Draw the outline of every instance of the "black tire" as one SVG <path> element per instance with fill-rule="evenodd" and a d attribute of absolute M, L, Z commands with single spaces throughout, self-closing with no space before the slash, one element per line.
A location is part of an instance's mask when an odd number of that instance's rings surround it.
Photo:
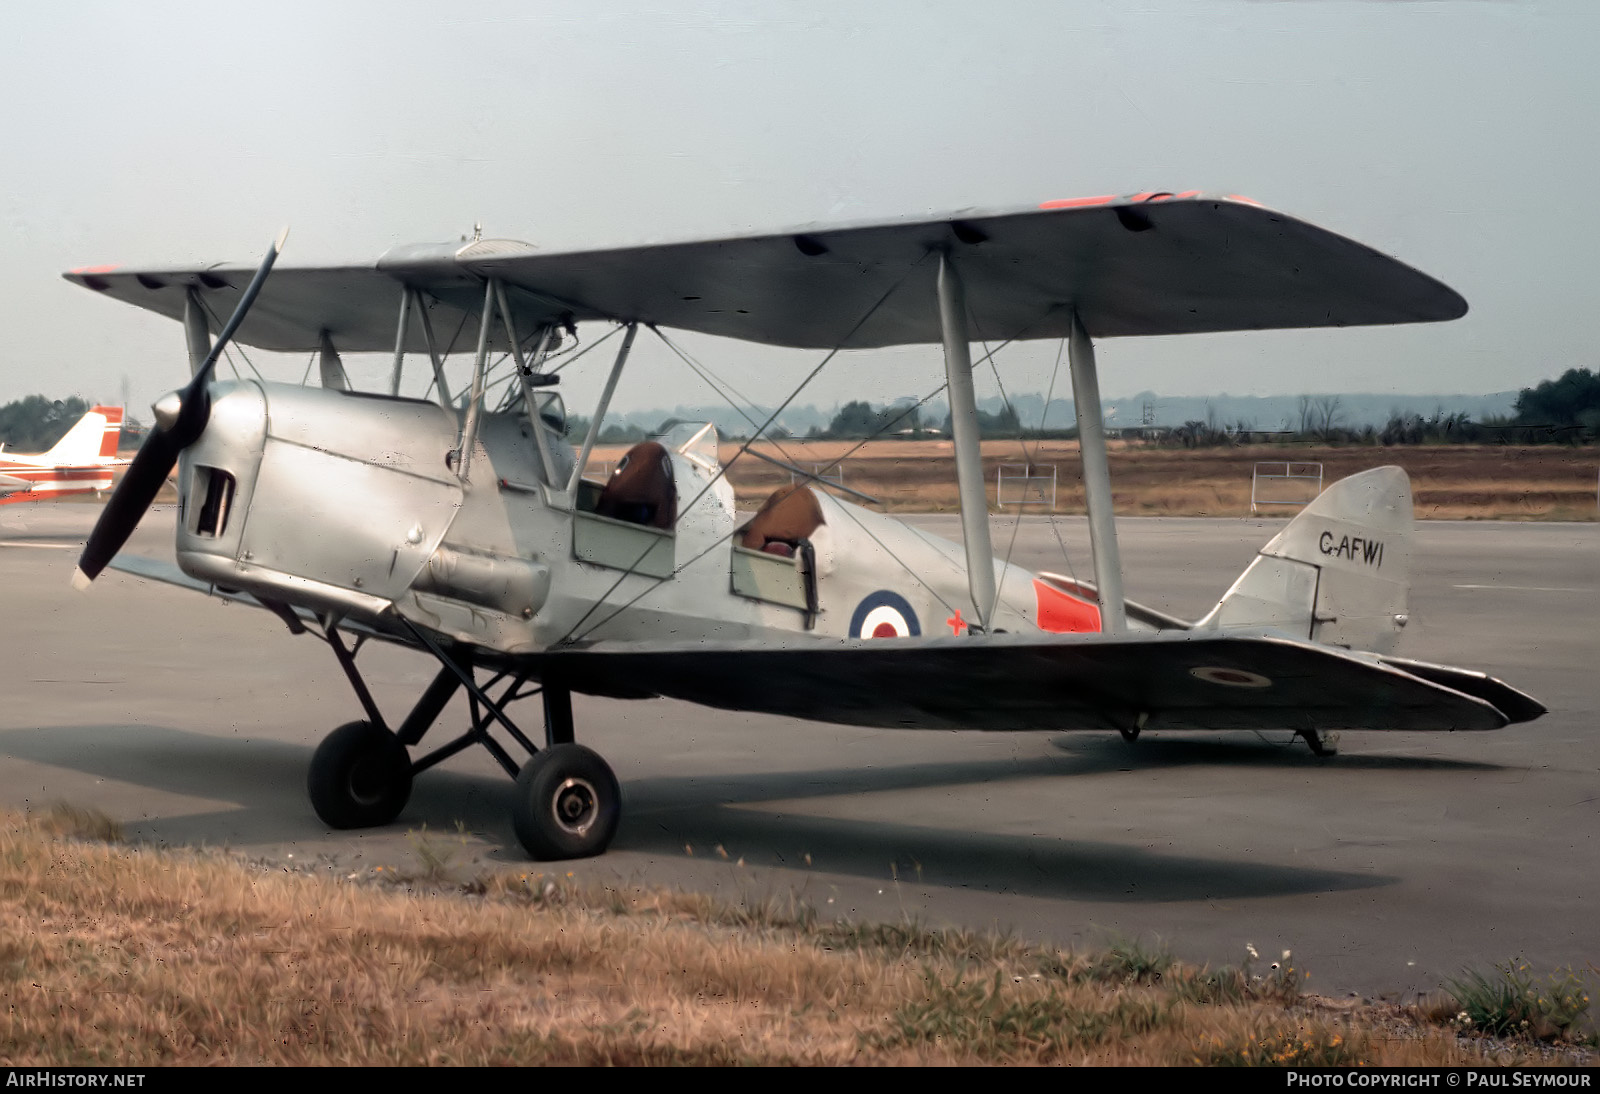
<path fill-rule="evenodd" d="M 394 820 L 408 802 L 413 780 L 409 753 L 394 734 L 363 720 L 338 727 L 322 741 L 314 753 L 308 772 L 307 787 L 312 806 L 319 817 L 332 828 L 347 829 L 381 826 Z"/>
<path fill-rule="evenodd" d="M 599 755 L 579 744 L 556 744 L 536 754 L 522 769 L 517 779 L 512 821 L 519 840 L 531 856 L 541 861 L 589 857 L 602 853 L 612 840 L 620 818 L 620 788 L 613 772 Z"/>

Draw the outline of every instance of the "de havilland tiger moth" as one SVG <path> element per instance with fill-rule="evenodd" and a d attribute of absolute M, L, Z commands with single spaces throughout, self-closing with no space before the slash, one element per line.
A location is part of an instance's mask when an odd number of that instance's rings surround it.
<path fill-rule="evenodd" d="M 311 760 L 307 786 L 315 813 L 335 829 L 385 825 L 404 810 L 415 775 L 471 745 L 482 745 L 516 781 L 513 826 L 528 852 L 541 860 L 597 855 L 612 841 L 623 806 L 618 781 L 601 756 L 577 743 L 570 696 L 669 697 L 726 709 L 874 727 L 1008 731 L 1290 729 L 1323 753 L 1339 730 L 1490 730 L 1544 714 L 1536 701 L 1484 673 L 1403 659 L 1393 652 L 1407 617 L 1411 491 L 1403 470 L 1379 467 L 1333 484 L 1275 536 L 1204 618 L 1190 622 L 1141 606 L 1123 595 L 1093 338 L 1424 322 L 1459 318 L 1467 304 L 1446 285 L 1368 247 L 1245 199 L 1186 192 L 1050 201 L 1036 207 L 613 249 L 556 252 L 491 238 L 397 248 L 372 263 L 274 269 L 281 237 L 258 268 L 76 269 L 70 282 L 183 322 L 192 379 L 154 404 L 155 425 L 90 535 L 73 580 L 83 586 L 108 567 L 257 605 L 328 644 L 365 714 L 325 737 Z M 805 471 L 748 517 L 736 513 L 726 469 L 753 452 L 746 441 L 724 459 L 710 426 L 636 444 L 603 483 L 583 474 L 639 330 L 668 328 L 826 353 L 910 344 L 942 345 L 965 538 L 960 547 L 833 493 Z M 1065 340 L 1081 444 L 1095 581 L 1032 573 L 997 559 L 991 547 L 969 344 L 978 338 Z M 617 349 L 581 444 L 568 443 L 558 383 L 581 322 L 610 324 Z M 370 638 L 405 644 L 437 660 L 437 676 L 398 722 L 380 711 L 363 681 L 356 654 Z M 214 377 L 228 342 L 317 355 L 321 387 Z M 180 474 L 175 565 L 118 553 L 176 464 Z M 393 357 L 385 390 L 355 390 L 340 355 L 367 352 Z M 465 731 L 427 753 L 421 742 L 459 690 L 470 698 Z M 473 344 L 470 379 L 452 392 L 445 369 L 455 331 Z M 513 702 L 538 696 L 544 732 L 531 734 L 510 717 Z M 421 366 L 431 398 L 400 396 L 406 368 Z"/>

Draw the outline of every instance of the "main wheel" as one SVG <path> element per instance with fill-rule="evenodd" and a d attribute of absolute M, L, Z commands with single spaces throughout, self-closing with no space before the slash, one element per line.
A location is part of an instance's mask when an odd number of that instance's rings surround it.
<path fill-rule="evenodd" d="M 341 829 L 371 827 L 386 824 L 395 819 L 407 803 L 412 785 L 411 761 L 405 747 L 394 734 L 363 720 L 342 725 L 329 734 L 316 749 L 309 767 L 307 785 L 312 806 L 319 817 L 331 827 Z"/>
<path fill-rule="evenodd" d="M 536 754 L 518 774 L 513 815 L 514 828 L 521 843 L 536 860 L 552 860 L 595 856 L 604 851 L 614 836 L 620 817 L 620 789 L 612 770 L 598 754 L 580 744 L 556 744 Z"/>

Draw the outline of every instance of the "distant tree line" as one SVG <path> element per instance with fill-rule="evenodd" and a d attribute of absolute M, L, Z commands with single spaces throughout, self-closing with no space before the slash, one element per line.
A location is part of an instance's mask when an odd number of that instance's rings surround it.
<path fill-rule="evenodd" d="M 951 435 L 951 420 L 948 413 L 937 426 L 923 423 L 919 406 L 902 403 L 877 408 L 864 401 L 850 401 L 837 411 L 826 428 L 814 427 L 806 434 L 807 439 L 863 439 L 884 436 L 909 437 L 915 439 Z M 976 411 L 981 435 L 991 438 L 1009 438 L 1033 434 L 1021 427 L 1016 411 L 1010 405 L 997 412 Z"/>
<path fill-rule="evenodd" d="M 1466 443 L 1591 443 L 1600 438 L 1600 374 L 1584 369 L 1571 369 L 1556 379 L 1520 391 L 1513 415 L 1475 420 L 1465 412 L 1422 414 L 1394 412 L 1383 426 L 1351 427 L 1338 395 L 1308 395 L 1300 397 L 1293 429 L 1263 431 L 1248 422 L 1188 421 L 1177 427 L 1143 427 L 1119 432 L 1158 443 L 1191 447 L 1272 441 L 1383 445 Z M 812 427 L 807 439 L 858 439 L 882 436 L 932 437 L 950 435 L 949 415 L 934 427 L 922 422 L 917 408 L 901 404 L 877 407 L 865 401 L 851 401 L 838 410 L 826 428 Z M 986 438 L 1075 438 L 1076 428 L 1041 430 L 1024 428 L 1010 405 L 997 412 L 978 411 L 980 433 Z"/>
<path fill-rule="evenodd" d="M 1382 427 L 1368 426 L 1353 428 L 1346 425 L 1339 396 L 1301 396 L 1296 430 L 1258 431 L 1247 421 L 1225 426 L 1214 422 L 1191 421 L 1151 437 L 1158 443 L 1196 447 L 1272 440 L 1356 445 L 1592 443 L 1600 439 L 1600 375 L 1586 368 L 1574 368 L 1557 378 L 1520 391 L 1512 415 L 1475 420 L 1464 412 L 1445 414 L 1441 409 L 1432 415 L 1394 413 Z"/>
<path fill-rule="evenodd" d="M 31 395 L 0 407 L 0 439 L 8 450 L 43 453 L 59 441 L 92 405 L 76 395 L 63 400 L 52 400 L 42 395 Z"/>

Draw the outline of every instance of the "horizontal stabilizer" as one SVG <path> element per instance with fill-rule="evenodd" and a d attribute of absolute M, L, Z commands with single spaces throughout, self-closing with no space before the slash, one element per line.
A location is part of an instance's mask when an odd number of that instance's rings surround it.
<path fill-rule="evenodd" d="M 1514 724 L 1531 721 L 1548 713 L 1547 708 L 1526 694 L 1484 673 L 1401 658 L 1383 657 L 1383 663 L 1434 683 L 1477 698 L 1496 707 Z"/>

